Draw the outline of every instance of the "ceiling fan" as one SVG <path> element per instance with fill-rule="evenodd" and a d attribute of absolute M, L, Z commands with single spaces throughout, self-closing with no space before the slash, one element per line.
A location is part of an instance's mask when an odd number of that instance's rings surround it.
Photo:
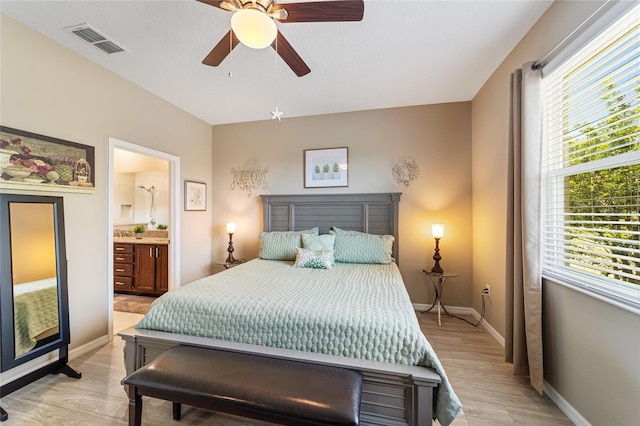
<path fill-rule="evenodd" d="M 198 1 L 234 13 L 231 20 L 231 29 L 217 44 L 205 58 L 202 63 L 211 66 L 218 66 L 240 42 L 252 48 L 264 48 L 270 45 L 276 50 L 279 55 L 298 77 L 308 74 L 310 69 L 277 28 L 275 24 L 276 20 L 281 23 L 322 22 L 355 21 L 361 21 L 364 13 L 364 0 L 334 0 L 276 4 L 274 0 L 196 0 Z"/>

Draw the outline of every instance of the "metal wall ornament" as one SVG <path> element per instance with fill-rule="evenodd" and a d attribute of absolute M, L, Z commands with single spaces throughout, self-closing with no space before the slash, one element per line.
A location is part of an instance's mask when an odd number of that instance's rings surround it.
<path fill-rule="evenodd" d="M 397 162 L 394 166 L 392 170 L 392 174 L 397 183 L 403 185 L 407 187 L 414 181 L 418 178 L 419 172 L 419 168 L 416 162 L 413 158 L 409 157 L 405 157 Z"/>
<path fill-rule="evenodd" d="M 233 180 L 230 186 L 231 191 L 237 188 L 247 191 L 249 197 L 251 196 L 253 191 L 261 187 L 265 189 L 267 188 L 265 178 L 266 173 L 268 172 L 268 168 L 252 167 L 242 166 L 244 167 L 235 167 L 230 170 L 233 177 Z"/>

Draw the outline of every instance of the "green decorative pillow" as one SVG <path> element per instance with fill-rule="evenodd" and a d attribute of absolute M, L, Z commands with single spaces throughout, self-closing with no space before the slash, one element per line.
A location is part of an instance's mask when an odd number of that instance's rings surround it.
<path fill-rule="evenodd" d="M 313 250 L 334 250 L 335 234 L 324 234 L 320 235 L 306 234 L 302 234 L 302 247 L 306 249 Z"/>
<path fill-rule="evenodd" d="M 297 268 L 329 269 L 332 269 L 333 259 L 334 261 L 333 251 L 329 250 L 312 250 L 301 248 L 297 248 L 297 255 L 293 266 Z"/>
<path fill-rule="evenodd" d="M 364 233 L 356 231 L 345 231 L 334 227 L 335 239 L 334 250 L 335 261 L 345 263 L 384 264 L 392 263 L 394 260 L 392 256 L 394 237 L 390 235 L 377 235 Z"/>
<path fill-rule="evenodd" d="M 260 232 L 260 249 L 259 258 L 269 260 L 295 260 L 296 256 L 296 249 L 302 247 L 301 235 L 306 234 L 313 234 L 317 235 L 319 231 L 317 227 L 308 230 L 298 231 L 284 231 Z"/>
<path fill-rule="evenodd" d="M 344 230 L 340 228 L 335 227 L 331 227 L 329 231 L 330 234 L 339 234 L 352 235 L 367 234 L 365 233 L 360 231 L 352 230 Z"/>

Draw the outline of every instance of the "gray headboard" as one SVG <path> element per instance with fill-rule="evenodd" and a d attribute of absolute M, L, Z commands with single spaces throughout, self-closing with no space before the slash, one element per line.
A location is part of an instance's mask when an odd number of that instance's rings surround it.
<path fill-rule="evenodd" d="M 263 231 L 282 231 L 303 230 L 318 226 L 321 234 L 327 233 L 332 226 L 347 230 L 353 230 L 381 235 L 393 235 L 395 239 L 393 250 L 393 256 L 399 264 L 398 216 L 401 193 L 372 193 L 368 194 L 304 194 L 282 195 L 260 195 L 263 207 Z"/>

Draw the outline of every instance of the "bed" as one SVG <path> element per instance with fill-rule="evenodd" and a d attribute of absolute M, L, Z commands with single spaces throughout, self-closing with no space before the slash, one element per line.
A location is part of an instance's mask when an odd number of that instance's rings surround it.
<path fill-rule="evenodd" d="M 35 347 L 38 341 L 58 333 L 58 304 L 57 277 L 50 278 L 21 284 L 13 285 L 14 305 L 15 349 L 16 357 L 28 352 Z"/>
<path fill-rule="evenodd" d="M 390 235 L 397 235 L 399 193 L 387 194 L 365 194 L 262 196 L 264 233 L 261 237 L 261 257 L 226 271 L 196 281 L 164 295 L 156 301 L 137 327 L 120 333 L 125 341 L 125 362 L 127 374 L 142 366 L 167 349 L 178 344 L 187 344 L 351 368 L 361 371 L 364 377 L 361 417 L 362 424 L 383 425 L 427 425 L 436 417 L 442 425 L 449 424 L 461 411 L 460 404 L 435 354 L 421 332 L 397 265 L 398 245 Z M 294 235 L 304 235 L 304 240 L 323 239 L 334 226 L 335 259 L 326 260 L 326 250 L 309 250 L 325 262 L 326 269 L 299 267 L 304 249 L 300 249 L 295 259 L 282 258 L 286 245 L 274 244 L 271 252 L 266 248 L 269 237 L 290 239 Z M 372 249 L 345 251 L 345 244 L 352 241 L 385 247 L 383 263 L 361 263 L 345 262 L 345 253 L 358 252 L 358 261 L 368 257 Z"/>

